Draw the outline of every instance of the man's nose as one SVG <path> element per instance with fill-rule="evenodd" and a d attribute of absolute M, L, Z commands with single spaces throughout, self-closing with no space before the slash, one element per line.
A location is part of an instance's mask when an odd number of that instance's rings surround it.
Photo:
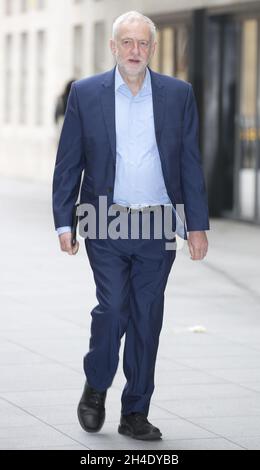
<path fill-rule="evenodd" d="M 139 54 L 140 48 L 139 43 L 138 41 L 134 41 L 132 49 L 132 52 Z"/>

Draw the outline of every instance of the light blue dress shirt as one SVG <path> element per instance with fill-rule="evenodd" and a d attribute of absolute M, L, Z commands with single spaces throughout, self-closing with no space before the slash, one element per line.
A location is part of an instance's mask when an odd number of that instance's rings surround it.
<path fill-rule="evenodd" d="M 115 73 L 115 104 L 116 126 L 116 169 L 114 189 L 114 202 L 121 205 L 136 208 L 151 205 L 160 205 L 167 204 L 171 205 L 165 186 L 155 134 L 152 93 L 150 70 L 147 67 L 144 80 L 142 86 L 137 95 L 134 96 L 122 77 L 117 66 Z M 60 227 L 56 229 L 59 234 L 70 231 L 71 227 Z"/>
<path fill-rule="evenodd" d="M 117 66 L 115 73 L 115 105 L 116 127 L 116 169 L 114 189 L 114 202 L 121 205 L 133 207 L 139 207 L 151 205 L 170 204 L 171 202 L 167 193 L 162 172 L 161 163 L 155 136 L 151 78 L 150 73 L 147 67 L 146 72 L 142 86 L 137 95 L 134 96 L 122 77 Z"/>

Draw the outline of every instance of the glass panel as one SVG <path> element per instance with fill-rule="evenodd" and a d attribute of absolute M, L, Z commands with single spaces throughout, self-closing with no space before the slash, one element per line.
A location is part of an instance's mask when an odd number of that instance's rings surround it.
<path fill-rule="evenodd" d="M 161 26 L 159 31 L 157 33 L 157 49 L 153 58 L 150 64 L 152 69 L 166 75 L 175 76 L 183 80 L 188 80 L 188 51 L 189 29 L 184 23 L 179 25 L 173 25 Z"/>
<path fill-rule="evenodd" d="M 257 141 L 256 116 L 257 90 L 257 41 L 258 25 L 256 19 L 251 19 L 243 22 L 242 29 L 241 83 L 240 102 L 240 121 L 239 119 L 240 131 L 239 135 L 240 141 L 240 165 L 238 178 L 240 215 L 245 218 L 253 219 L 255 210 L 255 200 L 256 182 L 255 173 L 256 169 Z"/>
<path fill-rule="evenodd" d="M 28 61 L 28 33 L 22 33 L 20 39 L 20 68 L 19 83 L 20 87 L 19 92 L 19 121 L 22 125 L 26 120 L 27 108 L 27 77 L 28 71 L 27 69 L 28 65 L 27 61 Z"/>
<path fill-rule="evenodd" d="M 257 20 L 249 20 L 244 22 L 243 28 L 242 41 L 242 64 L 241 77 L 242 81 L 241 92 L 241 114 L 248 118 L 255 117 L 256 107 L 256 93 L 257 71 Z"/>
<path fill-rule="evenodd" d="M 44 9 L 45 7 L 45 0 L 38 0 L 37 4 L 37 8 L 40 9 Z"/>
<path fill-rule="evenodd" d="M 13 12 L 13 0 L 5 0 L 5 14 L 7 15 L 11 15 Z"/>
<path fill-rule="evenodd" d="M 27 0 L 21 0 L 20 7 L 21 12 L 23 12 L 27 11 L 27 5 L 28 7 L 27 2 Z"/>
<path fill-rule="evenodd" d="M 188 81 L 188 27 L 184 25 L 182 25 L 177 27 L 177 36 L 176 65 L 176 70 L 175 75 L 180 79 Z"/>
<path fill-rule="evenodd" d="M 78 25 L 74 27 L 74 42 L 73 51 L 74 49 L 73 58 L 74 62 L 73 67 L 73 73 L 75 78 L 78 79 L 82 77 L 82 63 L 83 49 L 82 51 L 83 45 L 83 29 L 82 25 Z"/>
<path fill-rule="evenodd" d="M 257 131 L 257 161 L 256 165 L 257 169 L 257 178 L 256 185 L 257 183 L 256 194 L 256 209 L 258 221 L 260 224 L 260 21 L 259 19 L 258 26 L 258 81 L 257 86 L 258 90 L 257 109 L 256 114 L 257 112 L 257 127 L 256 125 Z"/>
<path fill-rule="evenodd" d="M 150 62 L 150 68 L 156 72 L 160 72 L 160 50 L 161 36 L 161 32 L 162 31 L 158 30 L 156 36 L 156 40 L 157 44 L 154 55 Z"/>
<path fill-rule="evenodd" d="M 42 125 L 44 120 L 44 108 L 45 86 L 45 64 L 46 42 L 46 36 L 44 31 L 38 31 L 36 39 L 36 94 L 36 125 Z"/>
<path fill-rule="evenodd" d="M 172 27 L 165 27 L 162 31 L 162 44 L 163 48 L 162 55 L 162 63 L 161 72 L 164 74 L 172 76 L 173 75 L 174 67 L 173 61 L 174 57 L 174 31 Z"/>
<path fill-rule="evenodd" d="M 5 88 L 4 99 L 4 120 L 7 124 L 11 121 L 12 113 L 12 106 L 13 102 L 12 98 L 13 94 L 12 95 L 13 75 L 13 66 L 12 62 L 13 58 L 13 37 L 8 33 L 5 38 L 5 58 L 4 62 L 5 72 L 5 85 L 4 90 Z"/>
<path fill-rule="evenodd" d="M 94 73 L 100 73 L 104 71 L 105 69 L 105 24 L 103 21 L 99 21 L 94 24 Z"/>

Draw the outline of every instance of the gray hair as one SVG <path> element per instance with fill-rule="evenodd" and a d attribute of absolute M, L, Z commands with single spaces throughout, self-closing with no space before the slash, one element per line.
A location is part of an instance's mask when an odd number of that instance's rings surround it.
<path fill-rule="evenodd" d="M 126 13 L 125 13 L 118 17 L 116 19 L 113 24 L 112 29 L 112 40 L 116 39 L 118 31 L 118 29 L 121 24 L 129 22 L 130 23 L 136 21 L 142 21 L 148 24 L 150 29 L 152 39 L 154 42 L 156 35 L 156 27 L 152 20 L 146 16 L 136 11 L 130 11 Z"/>

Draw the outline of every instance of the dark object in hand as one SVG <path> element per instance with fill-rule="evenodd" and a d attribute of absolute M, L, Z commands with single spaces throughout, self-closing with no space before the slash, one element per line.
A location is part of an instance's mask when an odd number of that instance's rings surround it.
<path fill-rule="evenodd" d="M 79 205 L 80 204 L 75 204 L 73 209 L 72 222 L 72 236 L 71 240 L 72 246 L 75 246 L 77 241 L 77 230 L 78 220 L 79 218 L 77 214 L 77 209 Z"/>

